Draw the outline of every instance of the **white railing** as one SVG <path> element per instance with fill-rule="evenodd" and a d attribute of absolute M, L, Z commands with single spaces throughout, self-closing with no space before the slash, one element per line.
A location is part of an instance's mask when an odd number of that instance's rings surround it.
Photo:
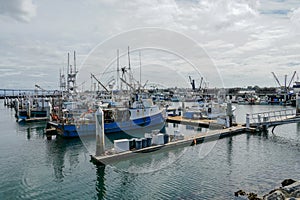
<path fill-rule="evenodd" d="M 272 111 L 257 113 L 251 114 L 247 114 L 246 119 L 246 124 L 247 126 L 254 125 L 258 126 L 264 123 L 273 122 L 277 122 L 286 120 L 292 117 L 296 116 L 296 110 L 294 109 L 288 109 L 284 110 Z"/>

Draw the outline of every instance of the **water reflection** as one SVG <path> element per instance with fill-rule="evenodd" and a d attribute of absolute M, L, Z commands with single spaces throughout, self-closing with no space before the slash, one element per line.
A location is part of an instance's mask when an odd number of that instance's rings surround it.
<path fill-rule="evenodd" d="M 249 148 L 250 140 L 251 136 L 250 133 L 246 133 L 246 142 L 247 152 L 249 152 Z"/>
<path fill-rule="evenodd" d="M 78 146 L 82 146 L 81 140 L 80 139 L 76 139 L 68 140 L 58 137 L 57 139 L 50 141 L 47 140 L 46 151 L 47 158 L 47 162 L 53 166 L 54 174 L 56 183 L 57 182 L 62 182 L 65 176 L 64 172 L 67 164 L 69 164 L 69 165 L 71 169 L 76 167 L 79 163 L 79 154 L 81 150 L 82 152 L 84 148 Z M 69 163 L 65 163 L 68 159 Z M 68 158 L 65 157 L 68 156 Z"/>
<path fill-rule="evenodd" d="M 232 158 L 233 146 L 233 138 L 231 137 L 230 136 L 227 140 L 227 159 L 228 165 L 231 169 L 232 162 Z"/>
<path fill-rule="evenodd" d="M 22 124 L 18 124 L 18 129 L 16 130 L 20 133 L 26 133 L 26 137 L 29 141 L 33 136 L 36 136 L 38 138 L 44 138 L 45 134 L 45 129 L 46 123 L 44 122 L 39 122 L 35 123 L 30 123 Z"/>
<path fill-rule="evenodd" d="M 30 128 L 27 128 L 27 138 L 29 141 L 31 137 L 30 132 Z"/>
<path fill-rule="evenodd" d="M 98 200 L 100 200 L 104 199 L 106 193 L 105 182 L 106 178 L 105 180 L 105 166 L 103 166 L 97 165 L 96 168 L 96 178 L 97 176 L 96 186 L 97 196 Z"/>

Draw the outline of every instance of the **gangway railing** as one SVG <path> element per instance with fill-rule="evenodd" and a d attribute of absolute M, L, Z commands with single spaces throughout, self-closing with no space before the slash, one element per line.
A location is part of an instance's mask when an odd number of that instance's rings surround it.
<path fill-rule="evenodd" d="M 294 118 L 296 118 L 296 110 L 294 109 L 284 109 L 286 110 L 281 110 L 262 112 L 258 113 L 248 114 L 246 116 L 246 125 L 248 128 L 251 127 L 261 127 L 263 126 L 268 127 L 273 125 L 274 126 L 287 123 L 291 123 L 295 121 Z"/>

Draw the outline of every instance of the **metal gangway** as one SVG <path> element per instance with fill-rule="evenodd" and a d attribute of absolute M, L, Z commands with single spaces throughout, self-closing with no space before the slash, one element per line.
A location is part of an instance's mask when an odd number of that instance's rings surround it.
<path fill-rule="evenodd" d="M 246 126 L 247 128 L 251 128 L 264 129 L 265 130 L 270 127 L 284 124 L 300 122 L 300 116 L 297 116 L 296 111 L 295 109 L 286 109 L 284 110 L 270 111 L 257 113 L 251 114 L 246 114 Z"/>

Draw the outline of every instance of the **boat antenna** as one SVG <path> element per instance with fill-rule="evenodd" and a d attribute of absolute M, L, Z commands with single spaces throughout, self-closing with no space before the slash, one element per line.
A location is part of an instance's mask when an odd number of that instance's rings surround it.
<path fill-rule="evenodd" d="M 77 73 L 76 68 L 76 52 L 74 50 L 74 69 L 75 73 Z"/>
<path fill-rule="evenodd" d="M 119 77 L 120 79 L 119 71 L 120 73 L 119 66 L 119 49 L 117 49 L 117 80 L 116 78 L 117 82 L 117 90 L 119 90 Z"/>
<path fill-rule="evenodd" d="M 69 91 L 69 78 L 70 64 L 70 56 L 68 51 L 68 55 L 67 68 L 67 91 Z"/>
<path fill-rule="evenodd" d="M 129 45 L 128 47 L 128 69 L 131 70 L 130 59 L 130 54 Z"/>
<path fill-rule="evenodd" d="M 62 72 L 61 71 L 63 70 L 59 69 L 59 86 L 61 91 L 62 87 Z"/>
<path fill-rule="evenodd" d="M 140 86 L 142 86 L 142 81 L 141 83 L 142 79 L 141 81 L 142 77 L 142 71 L 141 67 L 142 69 L 141 60 L 141 51 L 139 51 L 139 55 L 140 67 Z"/>
<path fill-rule="evenodd" d="M 132 84 L 132 74 L 131 70 L 130 55 L 130 50 L 128 45 L 128 62 L 129 76 L 129 82 L 131 86 Z"/>

